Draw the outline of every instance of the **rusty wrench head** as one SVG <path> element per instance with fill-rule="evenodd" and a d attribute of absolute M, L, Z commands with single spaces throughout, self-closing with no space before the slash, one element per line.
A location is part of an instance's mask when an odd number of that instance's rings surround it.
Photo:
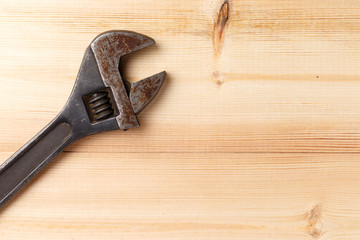
<path fill-rule="evenodd" d="M 144 108 L 157 94 L 165 78 L 165 71 L 131 84 L 123 80 L 119 71 L 120 58 L 125 55 L 154 44 L 156 42 L 151 38 L 138 33 L 126 31 L 110 31 L 101 34 L 95 38 L 87 49 L 71 96 L 70 96 L 68 104 L 63 108 L 69 112 L 70 108 L 78 108 L 75 110 L 70 110 L 78 115 L 82 111 L 74 104 L 69 104 L 70 102 L 79 102 L 81 97 L 86 109 L 86 116 L 90 120 L 91 132 L 96 132 L 117 129 L 128 129 L 140 126 L 136 117 Z M 82 118 L 82 123 L 87 122 Z"/>
<path fill-rule="evenodd" d="M 119 114 L 116 119 L 121 129 L 127 129 L 139 126 L 136 116 L 157 93 L 162 83 L 165 76 L 165 72 L 160 73 L 149 78 L 143 80 L 132 85 L 129 90 L 130 98 L 126 89 L 125 88 L 125 83 L 122 81 L 120 72 L 118 71 L 119 67 L 120 58 L 124 55 L 151 45 L 155 43 L 154 40 L 146 36 L 137 33 L 129 32 L 110 32 L 104 33 L 97 37 L 90 45 L 93 52 L 104 84 L 112 90 L 114 99 L 119 111 Z"/>

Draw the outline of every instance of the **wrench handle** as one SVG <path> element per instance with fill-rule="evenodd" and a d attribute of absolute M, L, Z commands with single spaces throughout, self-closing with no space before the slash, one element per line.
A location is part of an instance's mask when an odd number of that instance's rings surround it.
<path fill-rule="evenodd" d="M 67 146 L 73 141 L 72 136 L 73 134 L 71 125 L 57 117 L 41 131 L 0 166 L 0 208 L 9 200 L 42 169 L 53 159 Z"/>

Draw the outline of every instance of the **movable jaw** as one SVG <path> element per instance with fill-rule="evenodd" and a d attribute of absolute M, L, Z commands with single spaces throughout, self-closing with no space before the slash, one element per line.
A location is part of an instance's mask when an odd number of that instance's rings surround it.
<path fill-rule="evenodd" d="M 137 115 L 150 103 L 157 94 L 161 87 L 166 76 L 166 72 L 164 71 L 144 79 L 131 84 L 129 94 L 131 104 L 133 108 L 134 113 Z"/>
<path fill-rule="evenodd" d="M 91 107 L 90 114 L 94 113 L 91 120 L 98 121 L 102 119 L 106 119 L 106 116 L 116 115 L 116 120 L 120 129 L 128 129 L 140 126 L 136 116 L 153 99 L 159 90 L 164 80 L 166 73 L 162 72 L 137 82 L 130 84 L 130 89 L 125 88 L 129 83 L 124 82 L 119 71 L 120 58 L 125 55 L 130 53 L 155 44 L 153 39 L 144 35 L 133 32 L 125 31 L 110 31 L 102 34 L 95 38 L 90 45 L 90 47 L 94 55 L 98 69 L 104 84 L 108 89 L 101 92 L 97 95 L 93 93 L 93 98 L 91 104 L 96 107 Z M 100 97 L 104 95 L 108 93 L 109 98 L 108 102 L 114 105 L 112 113 L 109 110 L 109 105 L 101 105 L 101 101 L 94 104 L 93 103 L 99 100 L 106 101 Z"/>

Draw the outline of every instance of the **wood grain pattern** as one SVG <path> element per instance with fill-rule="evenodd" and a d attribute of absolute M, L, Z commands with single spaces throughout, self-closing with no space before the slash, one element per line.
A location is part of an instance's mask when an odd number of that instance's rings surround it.
<path fill-rule="evenodd" d="M 71 91 L 85 49 L 95 36 L 106 30 L 123 29 L 141 32 L 154 38 L 157 45 L 125 57 L 122 64 L 125 78 L 133 82 L 163 70 L 168 72 L 167 82 L 155 100 L 139 117 L 142 127 L 126 132 L 110 132 L 82 139 L 70 147 L 7 206 L 0 211 L 0 239 L 241 239 L 360 239 L 360 2 L 356 0 L 307 0 L 151 1 L 145 0 L 123 1 L 8 1 L 2 0 L 0 11 L 0 110 L 0 162 L 4 161 L 51 120 L 59 112 Z"/>

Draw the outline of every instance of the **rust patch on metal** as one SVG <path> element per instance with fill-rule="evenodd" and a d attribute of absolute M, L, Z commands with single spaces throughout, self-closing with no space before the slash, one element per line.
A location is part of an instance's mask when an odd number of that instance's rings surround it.
<path fill-rule="evenodd" d="M 106 32 L 98 37 L 91 43 L 91 48 L 94 54 L 101 75 L 105 86 L 112 88 L 113 95 L 119 111 L 119 116 L 116 117 L 120 129 L 127 129 L 140 126 L 139 125 L 136 115 L 133 109 L 118 68 L 119 67 L 120 57 L 124 55 L 151 45 L 155 43 L 154 40 L 146 36 L 131 32 L 122 31 Z"/>
<path fill-rule="evenodd" d="M 135 114 L 139 114 L 151 101 L 157 94 L 165 78 L 166 72 L 164 71 L 152 76 L 142 80 L 134 83 L 131 85 L 130 96 L 130 100 Z"/>
<path fill-rule="evenodd" d="M 224 40 L 224 34 L 225 28 L 227 25 L 229 18 L 230 6 L 229 1 L 226 0 L 222 5 L 219 11 L 218 16 L 214 24 L 213 35 L 213 46 L 216 59 L 217 58 L 221 55 L 221 51 Z"/>

